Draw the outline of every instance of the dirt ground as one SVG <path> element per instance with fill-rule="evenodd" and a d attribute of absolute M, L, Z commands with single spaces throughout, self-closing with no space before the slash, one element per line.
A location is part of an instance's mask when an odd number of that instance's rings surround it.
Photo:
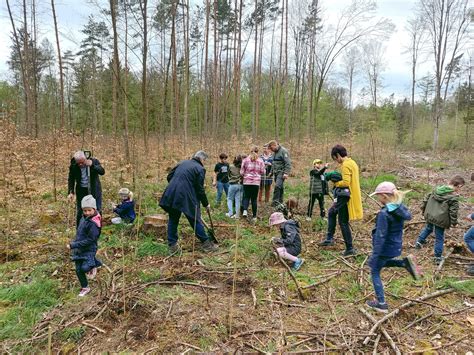
<path fill-rule="evenodd" d="M 364 192 L 371 192 L 379 181 L 393 178 L 401 189 L 412 190 L 406 201 L 414 217 L 405 227 L 403 255 L 413 253 L 424 270 L 423 280 L 415 281 L 403 270 L 385 269 L 382 274 L 391 315 L 371 332 L 374 323 L 383 317 L 366 308 L 364 302 L 374 296 L 366 261 L 371 251 L 371 231 L 379 207 L 364 194 L 364 220 L 352 224 L 357 257 L 342 258 L 343 240 L 337 233 L 335 246 L 324 250 L 316 244 L 325 236 L 326 221 L 315 218 L 309 223 L 303 216 L 307 203 L 308 173 L 312 159 L 319 157 L 327 160 L 330 143 L 312 145 L 307 142 L 288 144 L 296 166 L 287 186 L 286 196 L 296 198 L 300 204 L 295 217 L 300 219 L 304 246 L 302 255 L 306 261 L 302 269 L 292 275 L 272 254 L 269 240 L 274 233 L 266 225 L 271 208 L 264 204 L 259 212 L 258 224 L 226 219 L 224 206 L 214 208 L 217 235 L 220 241 L 220 252 L 209 255 L 201 253 L 190 228 L 183 222 L 180 236 L 184 251 L 180 256 L 167 257 L 163 231 L 145 234 L 140 229 L 140 221 L 132 228 L 104 226 L 100 242 L 99 258 L 106 264 L 91 285 L 93 292 L 83 299 L 77 299 L 78 283 L 65 246 L 74 236 L 74 209 L 66 200 L 66 180 L 70 154 L 82 146 L 80 137 L 62 136 L 57 140 L 26 140 L 7 130 L 1 138 L 7 143 L 3 160 L 0 250 L 0 323 L 4 329 L 0 336 L 3 352 L 43 352 L 49 349 L 55 353 L 91 352 L 190 353 L 206 352 L 295 353 L 391 352 L 414 353 L 466 353 L 473 350 L 471 336 L 474 329 L 474 279 L 467 276 L 464 269 L 474 258 L 463 246 L 462 237 L 470 224 L 464 221 L 447 232 L 445 254 L 449 256 L 440 270 L 432 263 L 433 241 L 421 250 L 414 250 L 414 242 L 424 224 L 419 207 L 422 198 L 434 185 L 445 182 L 454 174 L 461 174 L 469 181 L 462 191 L 460 218 L 472 211 L 473 198 L 471 177 L 473 162 L 466 154 L 409 152 L 385 148 L 380 141 L 376 147 L 377 157 L 367 152 L 367 145 L 351 141 L 346 142 L 349 152 L 360 165 Z M 159 212 L 157 200 L 165 185 L 165 170 L 189 154 L 200 144 L 178 150 L 179 141 L 158 142 L 147 155 L 135 145 L 132 164 L 126 165 L 112 139 L 105 139 L 92 148 L 107 170 L 103 182 L 105 205 L 115 200 L 119 186 L 128 186 L 134 189 L 140 216 Z M 24 326 L 25 332 L 14 332 L 15 326 L 8 318 L 14 306 L 18 308 L 18 321 L 22 320 L 21 307 L 37 307 L 14 297 L 16 287 L 51 280 L 50 296 L 55 298 Z M 205 147 L 214 157 L 224 148 L 229 153 L 245 152 L 250 142 L 235 142 Z M 213 160 L 207 166 L 209 183 Z M 106 207 L 104 215 L 110 217 L 110 212 Z"/>

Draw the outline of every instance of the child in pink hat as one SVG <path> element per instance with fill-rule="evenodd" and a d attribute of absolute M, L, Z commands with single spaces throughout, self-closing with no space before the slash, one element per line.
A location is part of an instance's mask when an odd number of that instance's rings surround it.
<path fill-rule="evenodd" d="M 404 268 L 417 280 L 420 276 L 420 272 L 416 264 L 413 256 L 409 255 L 402 259 L 395 259 L 402 253 L 402 243 L 404 222 L 411 219 L 411 213 L 402 202 L 405 192 L 400 192 L 392 182 L 382 182 L 377 186 L 375 192 L 370 195 L 375 195 L 383 206 L 377 215 L 375 227 L 372 232 L 372 242 L 373 250 L 370 258 L 368 264 L 371 269 L 371 274 L 376 300 L 366 302 L 368 307 L 383 313 L 388 313 L 388 305 L 385 301 L 384 290 L 380 274 L 383 267 L 399 267 Z"/>
<path fill-rule="evenodd" d="M 304 263 L 304 259 L 297 257 L 301 252 L 301 241 L 298 223 L 292 219 L 286 220 L 282 212 L 275 212 L 270 216 L 269 223 L 270 226 L 275 226 L 280 231 L 281 237 L 272 237 L 272 242 L 276 247 L 278 254 L 283 258 L 293 262 L 292 271 L 298 271 Z"/>

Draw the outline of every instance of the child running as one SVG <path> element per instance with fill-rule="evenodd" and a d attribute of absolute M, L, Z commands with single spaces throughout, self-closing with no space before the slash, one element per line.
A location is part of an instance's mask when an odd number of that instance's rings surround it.
<path fill-rule="evenodd" d="M 458 175 L 451 179 L 448 185 L 442 185 L 437 187 L 432 193 L 428 194 L 423 203 L 422 209 L 426 223 L 425 227 L 420 234 L 415 245 L 415 249 L 421 249 L 429 235 L 434 231 L 435 236 L 434 253 L 434 262 L 437 264 L 441 263 L 444 244 L 444 231 L 452 226 L 456 226 L 457 222 L 459 205 L 459 191 L 465 183 L 464 178 Z"/>
<path fill-rule="evenodd" d="M 101 216 L 97 210 L 96 201 L 92 195 L 87 195 L 82 199 L 81 204 L 83 215 L 78 226 L 75 240 L 67 244 L 67 248 L 72 250 L 72 259 L 75 263 L 76 274 L 79 280 L 81 287 L 79 297 L 83 297 L 88 294 L 91 290 L 88 286 L 88 278 L 92 279 L 96 276 L 97 270 L 102 264 L 96 257 L 98 246 L 98 241 L 101 231 Z"/>
<path fill-rule="evenodd" d="M 370 195 L 376 195 L 383 206 L 377 215 L 375 228 L 372 231 L 372 242 L 373 250 L 370 258 L 368 264 L 371 269 L 371 274 L 376 300 L 371 301 L 367 301 L 367 305 L 374 310 L 384 313 L 388 313 L 388 304 L 385 302 L 383 285 L 380 274 L 383 267 L 398 267 L 405 268 L 415 280 L 421 276 L 416 265 L 414 257 L 410 255 L 402 259 L 393 259 L 401 255 L 404 222 L 411 219 L 411 214 L 407 208 L 402 202 L 405 193 L 398 190 L 392 182 L 382 182 L 377 186 L 375 192 Z"/>
<path fill-rule="evenodd" d="M 229 168 L 228 176 L 229 184 L 229 188 L 227 198 L 228 211 L 226 214 L 227 217 L 238 219 L 240 216 L 240 212 L 242 197 L 243 190 L 242 181 L 242 175 L 241 177 L 240 172 L 242 161 L 242 155 L 237 155 L 234 159 L 232 164 Z M 234 204 L 235 206 L 235 215 L 234 212 Z"/>
<path fill-rule="evenodd" d="M 315 159 L 313 162 L 313 168 L 310 172 L 310 188 L 309 192 L 310 196 L 310 200 L 308 205 L 307 216 L 306 220 L 311 221 L 312 214 L 315 201 L 318 200 L 320 211 L 320 217 L 325 218 L 324 196 L 327 192 L 327 182 L 324 173 L 329 165 L 327 162 L 324 166 L 321 159 Z"/>
<path fill-rule="evenodd" d="M 286 220 L 282 212 L 274 212 L 270 217 L 269 222 L 270 226 L 275 226 L 275 228 L 279 230 L 281 237 L 273 237 L 272 242 L 276 247 L 277 252 L 281 258 L 289 260 L 293 262 L 292 271 L 298 271 L 304 263 L 304 259 L 297 257 L 301 252 L 301 241 L 298 223 L 292 219 Z"/>
<path fill-rule="evenodd" d="M 133 193 L 127 188 L 121 188 L 118 193 L 121 200 L 121 203 L 118 205 L 113 205 L 113 212 L 119 216 L 111 219 L 112 224 L 121 224 L 122 222 L 127 223 L 133 223 L 136 217 L 135 210 L 135 203 L 133 200 Z"/>

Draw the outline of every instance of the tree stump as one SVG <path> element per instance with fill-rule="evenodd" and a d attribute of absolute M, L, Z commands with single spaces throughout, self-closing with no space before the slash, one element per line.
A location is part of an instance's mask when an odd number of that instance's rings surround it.
<path fill-rule="evenodd" d="M 168 216 L 163 214 L 155 214 L 153 215 L 149 215 L 144 217 L 144 221 L 143 223 L 142 230 L 144 233 L 157 235 L 155 237 L 162 237 L 166 236 L 166 233 L 168 221 Z"/>

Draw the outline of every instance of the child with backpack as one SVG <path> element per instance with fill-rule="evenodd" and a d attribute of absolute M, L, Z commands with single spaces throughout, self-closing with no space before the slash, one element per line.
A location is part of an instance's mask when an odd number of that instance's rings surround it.
<path fill-rule="evenodd" d="M 324 166 L 321 159 L 315 159 L 313 162 L 313 168 L 310 172 L 310 188 L 309 192 L 310 196 L 310 200 L 308 205 L 307 216 L 306 220 L 311 221 L 312 214 L 315 201 L 318 200 L 320 211 L 320 217 L 323 218 L 325 217 L 324 199 L 324 195 L 327 194 L 327 182 L 324 173 L 329 165 L 327 162 Z"/>
<path fill-rule="evenodd" d="M 405 268 L 416 281 L 420 276 L 420 272 L 416 264 L 413 256 L 409 255 L 402 259 L 395 259 L 402 253 L 402 243 L 404 222 L 411 219 L 411 214 L 407 208 L 402 202 L 405 193 L 398 190 L 392 182 L 382 182 L 377 186 L 375 192 L 370 196 L 376 195 L 379 201 L 383 206 L 377 215 L 375 227 L 372 231 L 372 254 L 368 262 L 370 269 L 376 300 L 367 301 L 366 305 L 377 311 L 384 313 L 388 313 L 388 305 L 385 301 L 384 294 L 384 290 L 380 274 L 383 267 L 396 267 Z"/>
<path fill-rule="evenodd" d="M 96 257 L 98 246 L 98 241 L 101 231 L 101 216 L 97 210 L 96 201 L 92 195 L 87 195 L 82 199 L 81 204 L 83 215 L 78 226 L 75 239 L 70 243 L 66 247 L 72 251 L 72 259 L 75 263 L 76 274 L 79 280 L 81 287 L 78 297 L 83 297 L 88 294 L 91 290 L 88 284 L 88 278 L 92 279 L 96 277 L 97 269 L 103 264 Z"/>
<path fill-rule="evenodd" d="M 281 258 L 289 260 L 293 262 L 292 271 L 298 271 L 304 263 L 304 259 L 297 257 L 301 252 L 301 241 L 298 223 L 292 219 L 286 220 L 282 212 L 275 212 L 270 216 L 269 223 L 270 226 L 274 226 L 280 233 L 280 237 L 273 237 L 272 242 L 275 247 L 277 252 Z"/>
<path fill-rule="evenodd" d="M 423 202 L 422 209 L 426 225 L 420 234 L 415 245 L 415 249 L 421 249 L 426 242 L 429 235 L 434 231 L 435 236 L 434 253 L 434 262 L 439 265 L 443 259 L 442 255 L 444 246 L 444 231 L 452 226 L 456 226 L 457 222 L 459 206 L 459 191 L 465 183 L 464 177 L 457 175 L 452 178 L 448 185 L 443 185 L 436 187 L 432 193 L 428 194 Z"/>
<path fill-rule="evenodd" d="M 133 193 L 127 188 L 121 188 L 118 193 L 121 200 L 121 203 L 118 205 L 113 205 L 113 212 L 119 216 L 110 219 L 113 224 L 121 224 L 122 222 L 127 223 L 133 223 L 136 217 L 135 210 L 135 203 L 133 200 Z"/>

